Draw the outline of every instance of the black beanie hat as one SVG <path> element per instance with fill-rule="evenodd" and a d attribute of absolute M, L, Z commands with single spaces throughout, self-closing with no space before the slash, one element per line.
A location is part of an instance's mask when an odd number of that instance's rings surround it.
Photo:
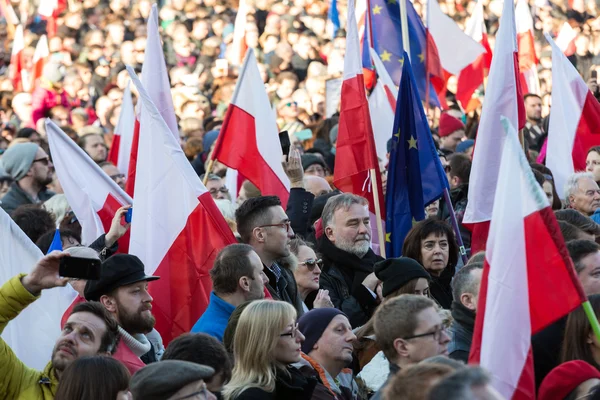
<path fill-rule="evenodd" d="M 322 165 L 323 169 L 327 169 L 327 167 L 325 161 L 319 156 L 315 154 L 310 153 L 306 153 L 301 156 L 301 161 L 303 169 L 304 171 L 312 165 L 315 164 Z"/>
<path fill-rule="evenodd" d="M 407 257 L 400 257 L 398 258 L 392 258 L 377 262 L 374 266 L 374 271 L 377 278 L 383 282 L 382 293 L 383 297 L 386 297 L 403 286 L 411 280 L 419 278 L 424 278 L 429 281 L 431 278 L 427 271 L 415 260 Z"/>
<path fill-rule="evenodd" d="M 335 308 L 315 308 L 301 316 L 298 322 L 298 330 L 306 337 L 301 347 L 303 353 L 308 354 L 313 348 L 316 342 L 318 341 L 329 324 L 337 315 L 341 315 L 346 316 L 343 312 Z"/>

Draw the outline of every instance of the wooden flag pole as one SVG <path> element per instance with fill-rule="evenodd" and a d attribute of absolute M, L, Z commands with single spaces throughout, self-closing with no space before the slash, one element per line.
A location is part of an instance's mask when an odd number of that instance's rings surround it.
<path fill-rule="evenodd" d="M 378 190 L 376 171 L 373 167 L 370 171 L 369 169 L 371 182 L 373 190 L 373 197 L 375 205 L 375 209 L 377 229 L 379 242 L 380 246 L 380 253 L 381 257 L 386 258 L 386 246 L 385 235 L 383 231 L 382 218 L 379 199 L 380 194 Z"/>
<path fill-rule="evenodd" d="M 209 175 L 211 172 L 212 171 L 215 160 L 214 159 L 210 159 L 208 164 L 207 169 L 205 173 L 203 181 L 203 185 L 206 186 L 209 176 Z M 212 153 L 211 154 L 212 156 Z"/>

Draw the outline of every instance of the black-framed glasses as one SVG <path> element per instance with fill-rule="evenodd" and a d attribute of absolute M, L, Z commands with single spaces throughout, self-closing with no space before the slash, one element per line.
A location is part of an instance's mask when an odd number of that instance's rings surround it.
<path fill-rule="evenodd" d="M 35 159 L 34 159 L 32 163 L 40 162 L 41 163 L 46 166 L 48 165 L 50 160 L 49 157 L 43 157 L 45 158 Z"/>
<path fill-rule="evenodd" d="M 406 337 L 405 336 L 404 340 L 408 340 L 422 337 L 433 336 L 433 339 L 439 342 L 441 338 L 442 334 L 442 332 L 446 332 L 448 328 L 446 326 L 442 326 L 434 331 L 412 336 Z"/>
<path fill-rule="evenodd" d="M 299 262 L 299 265 L 304 265 L 306 266 L 308 270 L 312 272 L 315 268 L 317 266 L 320 268 L 318 269 L 322 269 L 323 265 L 323 263 L 322 259 L 314 260 L 316 259 L 307 259 L 307 260 L 303 262 Z"/>
<path fill-rule="evenodd" d="M 285 232 L 289 232 L 291 227 L 291 221 L 288 221 L 277 224 L 270 224 L 258 226 L 258 228 L 273 227 L 278 227 L 283 228 L 287 231 Z"/>
<path fill-rule="evenodd" d="M 298 323 L 296 321 L 296 323 L 292 325 L 292 327 L 291 331 L 286 333 L 280 334 L 280 337 L 290 336 L 292 338 L 296 338 L 298 335 L 299 331 L 298 327 Z"/>

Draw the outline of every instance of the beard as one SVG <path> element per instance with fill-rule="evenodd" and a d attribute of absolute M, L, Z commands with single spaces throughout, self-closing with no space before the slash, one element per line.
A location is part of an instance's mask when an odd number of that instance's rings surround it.
<path fill-rule="evenodd" d="M 342 250 L 355 255 L 360 258 L 364 257 L 368 252 L 370 248 L 370 235 L 359 235 L 355 240 L 349 241 L 339 238 L 336 240 L 335 245 Z"/>
<path fill-rule="evenodd" d="M 117 303 L 117 307 L 120 325 L 124 330 L 130 334 L 146 334 L 152 331 L 155 325 L 155 318 L 152 314 L 144 315 L 141 313 L 144 311 L 149 310 L 149 305 L 143 304 L 135 313 L 131 313 L 127 310 L 119 303 Z"/>
<path fill-rule="evenodd" d="M 39 178 L 38 177 L 37 182 L 40 186 L 44 187 L 52 183 L 53 181 L 53 176 L 52 174 L 48 174 L 45 178 Z"/>
<path fill-rule="evenodd" d="M 54 348 L 52 352 L 51 360 L 53 366 L 56 370 L 61 372 L 65 370 L 68 365 L 73 361 L 78 358 L 78 353 L 75 347 L 70 344 L 66 342 L 62 342 L 57 344 Z M 58 356 L 59 347 L 60 348 L 68 349 L 72 354 L 73 359 L 70 359 Z"/>

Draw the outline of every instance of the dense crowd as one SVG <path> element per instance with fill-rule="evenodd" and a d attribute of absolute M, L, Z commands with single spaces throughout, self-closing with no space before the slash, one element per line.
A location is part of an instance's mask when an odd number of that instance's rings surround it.
<path fill-rule="evenodd" d="M 365 198 L 336 190 L 333 184 L 339 114 L 326 115 L 326 81 L 341 76 L 346 43 L 344 28 L 333 34 L 327 13 L 331 3 L 318 0 L 247 0 L 245 43 L 253 50 L 280 129 L 289 133 L 293 148 L 283 166 L 292 186 L 288 202 L 263 194 L 247 179 L 237 189 L 226 186 L 227 167 L 217 162 L 209 171 L 208 160 L 232 97 L 240 67 L 233 44 L 237 2 L 173 0 L 159 5 L 160 29 L 182 149 L 239 241 L 220 250 L 210 271 L 212 286 L 208 307 L 191 330 L 165 345 L 155 326 L 149 283 L 162 278 L 145 274 L 143 264 L 135 255 L 119 254 L 119 243 L 130 227 L 123 221 L 129 207 L 119 208 L 107 233 L 88 246 L 82 246 L 82 228 L 54 172 L 43 121 L 48 117 L 68 135 L 124 190 L 127 177 L 108 159 L 129 78 L 124 65 L 132 65 L 139 74 L 144 61 L 147 23 L 152 5 L 151 0 L 86 0 L 59 4 L 55 34 L 48 38 L 49 56 L 39 80 L 31 82 L 36 44 L 50 27 L 35 11 L 36 1 L 11 2 L 24 25 L 23 76 L 15 83 L 10 55 L 16 25 L 7 17 L 0 24 L 4 55 L 0 69 L 0 206 L 45 255 L 58 228 L 64 251 L 48 253 L 27 273 L 13 278 L 0 287 L 0 332 L 44 291 L 69 284 L 79 295 L 61 322 L 62 331 L 44 371 L 29 369 L 0 338 L 0 398 L 13 399 L 364 399 L 500 399 L 487 370 L 467 364 L 473 339 L 486 253 L 469 254 L 468 263 L 462 261 L 456 235 L 449 222 L 452 208 L 458 219 L 460 236 L 467 249 L 471 248 L 472 234 L 461 222 L 467 205 L 472 156 L 484 92 L 480 90 L 473 96 L 480 103 L 466 110 L 456 102 L 454 77 L 448 82 L 448 111 L 430 113 L 432 133 L 449 182 L 451 207 L 442 199 L 427 206 L 425 220 L 415 223 L 403 243 L 403 257 L 384 259 L 371 241 L 376 234 Z M 600 41 L 600 18 L 595 1 L 530 1 L 534 22 L 540 93 L 523 96 L 527 117 L 523 144 L 537 180 L 551 204 L 577 276 L 597 316 L 600 309 L 600 146 L 587 152 L 587 170 L 573 174 L 563 189 L 555 186 L 552 172 L 543 163 L 543 146 L 547 136 L 552 84 L 550 50 L 542 34 L 557 36 L 565 21 L 577 32 L 570 58 L 596 97 L 600 98 L 596 75 Z M 600 346 L 581 307 L 532 337 L 538 399 L 600 399 Z M 102 276 L 97 280 L 68 279 L 58 276 L 60 260 L 70 256 L 102 261 Z M 439 2 L 444 12 L 464 28 L 475 1 L 450 0 Z M 492 50 L 502 8 L 501 0 L 485 1 L 485 20 Z M 347 2 L 336 3 L 344 27 Z M 380 160 L 385 192 L 387 159 Z M 426 5 L 415 0 L 415 9 L 422 15 Z"/>

